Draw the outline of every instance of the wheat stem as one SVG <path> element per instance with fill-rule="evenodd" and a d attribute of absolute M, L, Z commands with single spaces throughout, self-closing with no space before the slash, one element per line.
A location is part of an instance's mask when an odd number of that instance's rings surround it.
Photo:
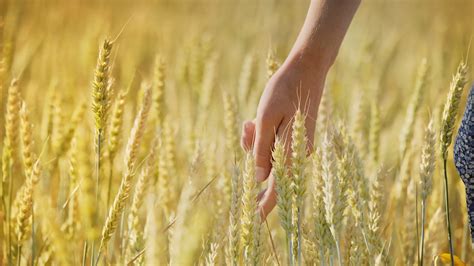
<path fill-rule="evenodd" d="M 454 266 L 454 257 L 452 237 L 451 228 L 450 214 L 449 205 L 450 207 L 449 200 L 449 189 L 448 185 L 447 164 L 447 160 L 443 158 L 444 178 L 444 189 L 445 203 L 446 217 L 448 234 L 448 238 L 449 246 L 451 261 L 451 265 Z"/>

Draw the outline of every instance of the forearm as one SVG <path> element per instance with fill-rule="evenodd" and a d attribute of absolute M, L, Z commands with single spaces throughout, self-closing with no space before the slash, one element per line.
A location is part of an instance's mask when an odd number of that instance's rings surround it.
<path fill-rule="evenodd" d="M 289 55 L 286 61 L 303 63 L 309 67 L 327 71 L 334 61 L 344 37 L 355 13 L 360 3 L 360 0 L 312 0 L 303 26 Z"/>

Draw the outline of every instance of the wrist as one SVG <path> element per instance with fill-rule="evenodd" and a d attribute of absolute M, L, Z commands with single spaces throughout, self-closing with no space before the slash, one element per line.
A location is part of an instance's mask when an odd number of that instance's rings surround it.
<path fill-rule="evenodd" d="M 333 64 L 336 56 L 334 52 L 323 49 L 294 48 L 290 53 L 285 61 L 285 64 L 294 65 L 313 72 L 317 71 L 318 73 L 322 73 L 326 74 L 330 68 Z"/>

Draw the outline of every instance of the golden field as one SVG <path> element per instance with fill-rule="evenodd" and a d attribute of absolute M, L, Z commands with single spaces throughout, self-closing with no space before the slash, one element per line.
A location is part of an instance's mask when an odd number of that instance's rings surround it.
<path fill-rule="evenodd" d="M 422 251 L 424 265 L 445 265 L 447 258 L 438 255 L 449 252 L 446 222 L 442 146 L 446 145 L 443 109 L 450 104 L 448 93 L 455 81 L 464 89 L 458 110 L 462 112 L 473 79 L 474 53 L 470 43 L 474 32 L 474 3 L 470 1 L 424 1 L 368 0 L 362 2 L 326 81 L 326 89 L 319 109 L 314 152 L 306 158 L 305 128 L 299 122 L 308 114 L 298 112 L 293 127 L 294 136 L 293 158 L 296 163 L 285 166 L 280 144 L 275 145 L 274 166 L 282 173 L 278 180 L 279 204 L 264 222 L 256 212 L 258 191 L 266 186 L 254 183 L 252 155 L 244 153 L 239 144 L 242 121 L 254 119 L 259 98 L 266 82 L 288 53 L 303 22 L 309 1 L 272 0 L 81 1 L 0 0 L 0 149 L 2 153 L 0 265 L 381 265 L 419 265 Z M 454 254 L 467 265 L 474 263 L 467 217 L 464 186 L 454 166 L 451 144 L 447 156 L 451 226 Z M 456 136 L 459 114 L 451 118 Z M 294 215 L 294 208 L 301 208 L 301 216 Z M 291 176 L 305 177 L 297 182 Z"/>

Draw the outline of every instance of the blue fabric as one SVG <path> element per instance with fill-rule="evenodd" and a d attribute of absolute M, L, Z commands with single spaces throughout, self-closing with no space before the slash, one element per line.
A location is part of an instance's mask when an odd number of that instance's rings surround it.
<path fill-rule="evenodd" d="M 467 209 L 470 225 L 472 243 L 474 244 L 474 85 L 470 91 L 464 114 L 456 139 L 454 149 L 454 156 L 455 164 L 460 176 L 464 183 L 466 190 Z"/>

